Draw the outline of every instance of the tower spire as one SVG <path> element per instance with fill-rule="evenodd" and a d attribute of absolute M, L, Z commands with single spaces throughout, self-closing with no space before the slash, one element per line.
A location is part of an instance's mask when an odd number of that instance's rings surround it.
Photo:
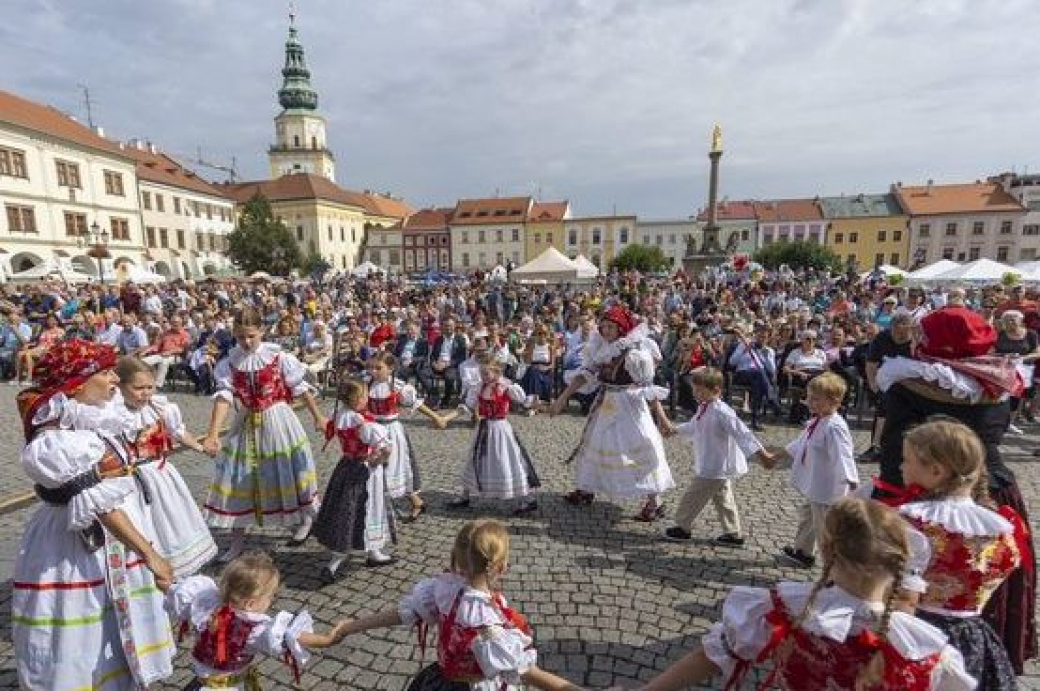
<path fill-rule="evenodd" d="M 303 47 L 298 38 L 298 32 L 295 26 L 295 7 L 290 3 L 289 10 L 289 25 L 288 38 L 285 45 L 285 64 L 282 70 L 283 80 L 282 88 L 278 92 L 279 104 L 286 110 L 298 109 L 311 111 L 316 110 L 318 103 L 318 96 L 310 84 L 310 72 L 306 65 Z"/>

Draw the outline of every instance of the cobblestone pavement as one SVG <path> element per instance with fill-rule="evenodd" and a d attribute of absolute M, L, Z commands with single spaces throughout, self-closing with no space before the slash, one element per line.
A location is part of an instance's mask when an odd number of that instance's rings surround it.
<path fill-rule="evenodd" d="M 695 647 L 731 587 L 740 584 L 769 585 L 782 578 L 805 579 L 806 573 L 776 566 L 773 555 L 792 539 L 797 502 L 782 471 L 770 472 L 757 467 L 737 484 L 737 497 L 748 534 L 748 546 L 740 551 L 715 546 L 709 541 L 719 531 L 710 507 L 696 527 L 694 543 L 680 546 L 657 539 L 658 527 L 629 520 L 637 507 L 598 503 L 589 508 L 571 508 L 560 496 L 570 488 L 571 469 L 563 462 L 578 438 L 583 420 L 575 415 L 553 419 L 512 417 L 513 426 L 532 454 L 544 484 L 537 513 L 525 519 L 510 518 L 507 505 L 480 501 L 468 512 L 448 513 L 442 506 L 455 488 L 472 430 L 458 423 L 443 433 L 432 429 L 418 416 L 406 422 L 422 464 L 429 512 L 416 524 L 403 526 L 395 553 L 401 561 L 388 569 L 364 569 L 362 554 L 352 558 L 348 575 L 331 587 L 319 588 L 318 574 L 325 561 L 321 548 L 312 541 L 300 548 L 284 548 L 285 533 L 269 529 L 251 536 L 251 546 L 273 551 L 285 579 L 276 607 L 289 610 L 310 609 L 322 629 L 341 616 L 355 617 L 394 605 L 416 580 L 444 569 L 453 537 L 464 520 L 481 515 L 500 516 L 508 522 L 513 536 L 511 566 L 506 582 L 506 594 L 533 623 L 542 666 L 592 688 L 618 684 L 636 685 Z M 300 689 L 403 689 L 422 663 L 414 633 L 402 628 L 349 638 L 343 644 L 317 655 L 304 673 Z M 30 507 L 0 516 L 0 688 L 15 688 L 8 616 L 11 566 Z M 20 436 L 12 388 L 0 388 L 0 468 L 0 498 L 26 491 L 30 486 L 18 467 Z M 1040 465 L 1025 455 L 1037 446 L 1039 428 L 1033 426 L 1028 437 L 1013 438 L 1006 448 L 1033 516 L 1040 515 Z M 200 499 L 209 476 L 209 460 L 191 452 L 174 457 L 179 468 Z M 202 433 L 208 419 L 209 401 L 198 397 L 177 395 L 191 430 Z M 677 440 L 668 440 L 669 458 L 681 488 L 690 478 L 690 451 Z M 291 688 L 291 679 L 283 665 L 268 659 L 260 667 L 268 688 Z M 180 689 L 188 682 L 187 654 L 182 651 L 175 676 L 163 688 Z M 794 428 L 773 426 L 763 436 L 767 443 L 781 443 L 795 436 Z M 319 453 L 322 487 L 336 460 L 331 452 Z M 1040 689 L 1040 669 L 1033 667 L 1022 688 Z M 866 447 L 866 432 L 856 431 L 859 448 Z M 868 479 L 877 468 L 863 466 L 860 475 Z M 674 508 L 679 496 L 674 490 L 665 499 Z M 432 661 L 436 651 L 427 649 L 426 662 Z"/>

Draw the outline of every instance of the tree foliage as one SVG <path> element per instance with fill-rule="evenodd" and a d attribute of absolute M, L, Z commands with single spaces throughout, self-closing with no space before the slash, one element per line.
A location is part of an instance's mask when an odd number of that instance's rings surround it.
<path fill-rule="evenodd" d="M 836 272 L 842 271 L 842 263 L 840 258 L 833 250 L 818 243 L 781 241 L 767 245 L 756 252 L 753 259 L 768 269 L 774 270 L 785 264 L 792 269 L 807 269 L 828 270 Z"/>
<path fill-rule="evenodd" d="M 610 264 L 611 269 L 616 269 L 620 271 L 635 270 L 645 273 L 651 273 L 666 270 L 672 264 L 659 247 L 635 244 L 631 244 L 616 255 Z"/>
<path fill-rule="evenodd" d="M 301 266 L 303 259 L 301 252 L 290 230 L 279 220 L 274 217 L 269 201 L 262 195 L 257 192 L 243 207 L 238 225 L 228 238 L 229 242 L 228 255 L 232 262 L 247 274 L 262 271 L 276 275 L 286 275 L 294 268 Z"/>

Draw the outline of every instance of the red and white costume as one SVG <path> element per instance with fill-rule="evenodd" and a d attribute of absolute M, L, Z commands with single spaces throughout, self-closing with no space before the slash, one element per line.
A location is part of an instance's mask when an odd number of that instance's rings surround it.
<path fill-rule="evenodd" d="M 387 491 L 390 497 L 395 499 L 419 491 L 421 487 L 421 480 L 418 467 L 411 443 L 399 418 L 402 408 L 412 411 L 417 410 L 423 403 L 414 386 L 393 377 L 389 382 L 370 382 L 368 410 L 378 422 L 386 427 L 391 439 L 391 450 L 389 459 L 384 469 Z"/>
<path fill-rule="evenodd" d="M 490 384 L 485 383 L 469 391 L 465 404 L 466 409 L 479 411 L 480 421 L 471 445 L 469 459 L 463 471 L 462 482 L 468 492 L 492 498 L 507 499 L 527 496 L 532 488 L 539 487 L 540 483 L 528 453 L 518 439 L 507 417 L 512 402 L 531 408 L 536 397 L 527 395 L 521 386 L 503 377 Z"/>

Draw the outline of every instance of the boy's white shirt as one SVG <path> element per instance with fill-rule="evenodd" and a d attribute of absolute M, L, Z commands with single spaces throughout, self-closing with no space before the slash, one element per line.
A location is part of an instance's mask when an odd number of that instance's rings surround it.
<path fill-rule="evenodd" d="M 791 457 L 791 483 L 796 490 L 811 502 L 829 504 L 850 493 L 853 489 L 850 485 L 859 485 L 858 471 L 855 462 L 854 443 L 847 422 L 838 412 L 819 419 L 810 439 L 809 432 L 812 419 L 797 438 L 786 447 Z"/>
<path fill-rule="evenodd" d="M 702 413 L 700 404 L 690 421 L 677 426 L 677 432 L 692 445 L 694 457 L 694 471 L 697 477 L 709 479 L 735 479 L 749 472 L 747 456 L 752 456 L 763 450 L 763 446 L 728 404 L 718 399 L 707 404 Z"/>

